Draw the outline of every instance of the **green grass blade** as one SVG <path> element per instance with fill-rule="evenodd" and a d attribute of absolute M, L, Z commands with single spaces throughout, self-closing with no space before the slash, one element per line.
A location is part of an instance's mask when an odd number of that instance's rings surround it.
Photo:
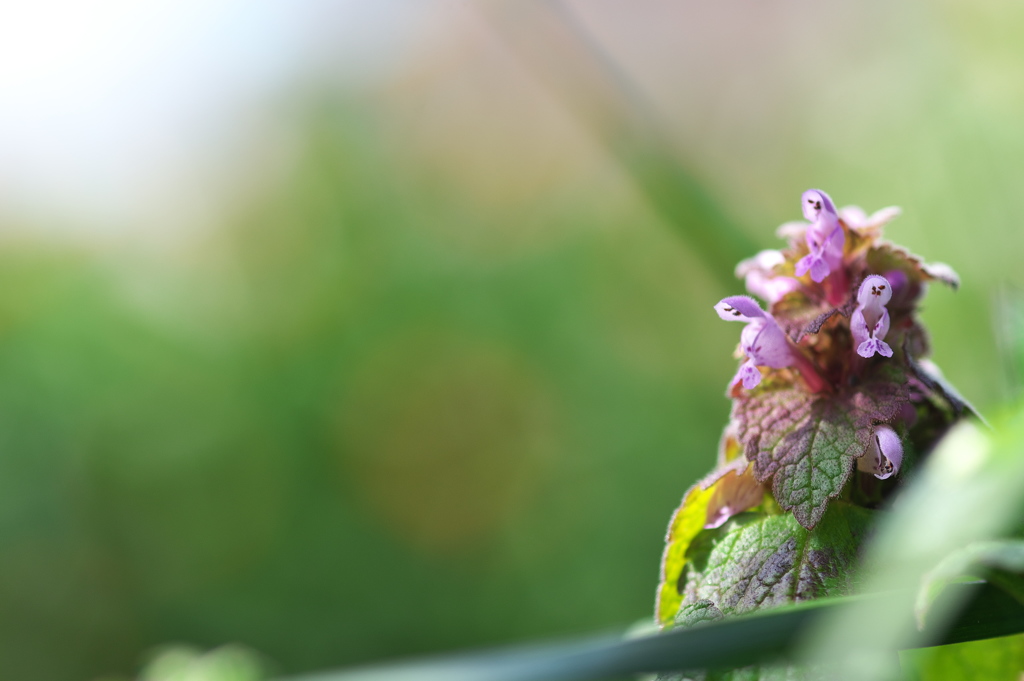
<path fill-rule="evenodd" d="M 795 659 L 801 638 L 829 616 L 851 603 L 874 603 L 879 613 L 891 594 L 833 599 L 826 599 L 743 618 L 738 618 L 687 629 L 630 639 L 614 636 L 600 636 L 576 641 L 439 657 L 292 678 L 288 681 L 531 681 L 581 681 L 618 678 L 639 673 L 684 669 L 733 668 L 765 661 Z M 956 600 L 968 599 L 970 604 L 950 628 L 926 630 L 920 644 L 933 645 L 970 641 L 1024 632 L 1024 607 L 999 589 L 986 584 L 951 585 L 947 590 Z M 884 649 L 884 643 L 866 636 L 849 642 L 848 654 Z"/>

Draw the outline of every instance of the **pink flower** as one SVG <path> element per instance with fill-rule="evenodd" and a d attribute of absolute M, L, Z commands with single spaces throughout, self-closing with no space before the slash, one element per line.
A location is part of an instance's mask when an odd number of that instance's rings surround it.
<path fill-rule="evenodd" d="M 778 250 L 763 250 L 754 256 L 742 261 L 736 266 L 735 273 L 738 278 L 743 278 L 748 292 L 761 298 L 769 303 L 773 304 L 789 293 L 801 287 L 799 281 L 793 277 L 776 275 L 774 271 L 775 267 L 785 262 L 785 256 Z"/>
<path fill-rule="evenodd" d="M 724 299 L 715 305 L 715 310 L 724 321 L 740 321 L 747 324 L 741 334 L 740 346 L 747 359 L 741 366 L 732 382 L 742 381 L 744 388 L 751 390 L 760 383 L 762 376 L 757 367 L 784 368 L 794 363 L 795 359 L 792 349 L 785 334 L 771 315 L 761 309 L 758 303 L 748 296 L 732 296 Z"/>
<path fill-rule="evenodd" d="M 860 471 L 871 473 L 877 478 L 884 480 L 898 473 L 902 462 L 903 450 L 899 435 L 889 426 L 884 424 L 875 427 L 868 448 L 858 460 L 857 466 Z"/>
<path fill-rule="evenodd" d="M 834 270 L 840 269 L 842 265 L 845 236 L 833 203 L 828 195 L 820 190 L 811 189 L 804 192 L 802 196 L 802 205 L 804 216 L 811 224 L 806 228 L 805 237 L 810 253 L 796 263 L 796 276 L 802 276 L 810 272 L 811 279 L 817 283 L 822 282 Z"/>
<path fill-rule="evenodd" d="M 881 209 L 869 216 L 859 206 L 847 206 L 838 211 L 839 218 L 851 229 L 861 232 L 876 232 L 880 234 L 883 226 L 896 217 L 900 215 L 902 211 L 899 207 L 893 206 Z"/>
<path fill-rule="evenodd" d="M 892 357 L 893 353 L 891 347 L 883 341 L 891 325 L 886 305 L 892 297 L 892 287 L 887 279 L 879 275 L 870 275 L 862 282 L 857 295 L 858 305 L 851 317 L 850 325 L 857 354 L 865 358 L 871 358 L 876 352 L 885 357 Z"/>

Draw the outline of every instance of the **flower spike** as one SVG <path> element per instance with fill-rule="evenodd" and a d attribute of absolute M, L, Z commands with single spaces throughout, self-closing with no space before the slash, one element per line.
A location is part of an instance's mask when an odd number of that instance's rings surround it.
<path fill-rule="evenodd" d="M 858 584 L 831 578 L 855 570 L 874 509 L 885 508 L 902 491 L 943 435 L 972 409 L 928 360 L 929 338 L 918 312 L 929 283 L 938 280 L 955 287 L 959 280 L 949 267 L 933 265 L 882 238 L 883 225 L 899 212 L 886 208 L 871 215 L 852 207 L 837 211 L 828 194 L 811 188 L 801 196 L 802 222 L 786 222 L 777 232 L 788 244 L 781 250 L 764 250 L 741 262 L 735 272 L 750 294 L 726 297 L 713 306 L 721 319 L 742 323 L 733 376 L 725 394 L 733 402 L 714 472 L 690 488 L 671 520 L 661 566 L 656 618 L 661 627 L 687 627 L 704 620 L 732 616 L 736 602 L 756 608 L 849 594 Z M 751 601 L 751 583 L 769 567 L 773 584 L 800 582 L 800 588 L 772 589 Z M 826 562 L 802 560 L 801 545 L 813 540 L 828 553 Z"/>
<path fill-rule="evenodd" d="M 885 277 L 878 275 L 870 275 L 862 282 L 857 295 L 858 306 L 851 317 L 850 325 L 857 354 L 867 359 L 877 353 L 885 357 L 892 357 L 893 353 L 891 347 L 883 341 L 890 327 L 890 318 L 886 306 L 892 298 L 892 287 Z"/>

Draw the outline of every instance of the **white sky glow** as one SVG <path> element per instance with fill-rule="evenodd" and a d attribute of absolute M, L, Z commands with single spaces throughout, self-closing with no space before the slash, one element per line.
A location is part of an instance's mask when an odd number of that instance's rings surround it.
<path fill-rule="evenodd" d="M 76 0 L 0 0 L 0 212 L 37 216 L 47 221 L 72 219 L 91 224 L 127 222 L 184 188 L 174 184 L 203 169 L 203 156 L 219 151 L 208 148 L 220 130 L 228 131 L 323 54 L 328 44 L 331 58 L 367 64 L 366 53 L 381 52 L 381 14 L 395 7 L 396 1 L 258 0 L 98 0 L 83 2 Z"/>

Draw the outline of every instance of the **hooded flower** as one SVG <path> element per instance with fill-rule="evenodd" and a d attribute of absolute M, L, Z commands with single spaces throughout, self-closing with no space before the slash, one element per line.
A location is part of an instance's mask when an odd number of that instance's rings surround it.
<path fill-rule="evenodd" d="M 803 276 L 809 272 L 812 280 L 819 284 L 833 271 L 839 269 L 842 265 L 845 236 L 833 203 L 828 195 L 823 191 L 812 189 L 804 192 L 802 196 L 802 207 L 805 218 L 811 223 L 806 230 L 805 237 L 810 253 L 797 262 L 795 269 L 797 276 Z"/>
<path fill-rule="evenodd" d="M 885 357 L 892 357 L 893 353 L 891 347 L 883 341 L 890 327 L 889 313 L 886 307 L 892 297 L 892 287 L 885 277 L 878 275 L 870 275 L 862 282 L 857 295 L 858 306 L 851 317 L 850 325 L 857 354 L 865 358 L 871 358 L 876 352 Z"/>
<path fill-rule="evenodd" d="M 745 280 L 745 285 L 748 292 L 761 298 L 772 305 L 788 293 L 798 289 L 800 285 L 798 280 L 789 276 L 775 275 L 775 267 L 785 263 L 785 257 L 779 250 L 763 250 L 754 256 L 742 261 L 736 266 L 735 273 L 737 277 Z"/>
<path fill-rule="evenodd" d="M 871 473 L 877 478 L 884 480 L 898 473 L 902 462 L 903 450 L 900 438 L 893 428 L 884 424 L 876 427 L 872 434 L 870 443 L 866 451 L 858 460 L 857 466 L 860 471 Z"/>
<path fill-rule="evenodd" d="M 733 296 L 724 299 L 714 306 L 722 320 L 731 321 L 740 321 L 747 324 L 741 334 L 740 346 L 747 359 L 741 366 L 732 383 L 742 381 L 743 387 L 749 390 L 757 386 L 761 380 L 761 374 L 757 367 L 784 368 L 794 363 L 793 352 L 785 334 L 771 315 L 761 309 L 758 303 L 748 296 Z"/>

